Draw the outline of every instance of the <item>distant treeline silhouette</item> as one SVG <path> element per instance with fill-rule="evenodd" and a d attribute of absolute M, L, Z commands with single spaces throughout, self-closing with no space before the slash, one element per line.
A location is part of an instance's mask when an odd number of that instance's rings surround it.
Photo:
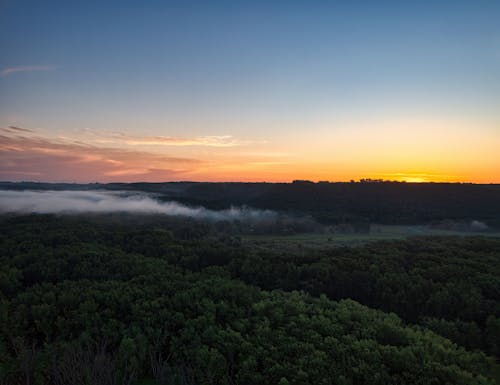
<path fill-rule="evenodd" d="M 173 200 L 192 206 L 200 206 L 215 210 L 226 209 L 236 205 L 310 215 L 323 224 L 334 224 L 350 222 L 366 222 L 392 224 L 427 224 L 434 221 L 448 220 L 484 221 L 489 227 L 500 227 L 500 184 L 438 183 L 408 183 L 373 180 L 366 180 L 359 182 L 338 183 L 299 181 L 292 183 L 218 183 L 176 182 L 154 183 L 66 184 L 34 183 L 30 182 L 14 183 L 6 182 L 0 183 L 0 189 L 13 189 L 92 190 L 96 189 L 141 191 L 155 194 L 158 200 Z"/>

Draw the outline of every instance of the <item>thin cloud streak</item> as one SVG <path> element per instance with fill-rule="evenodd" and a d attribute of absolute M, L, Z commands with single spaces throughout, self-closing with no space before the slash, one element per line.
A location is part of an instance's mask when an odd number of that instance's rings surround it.
<path fill-rule="evenodd" d="M 186 138 L 169 136 L 142 136 L 130 135 L 123 133 L 106 133 L 91 129 L 83 130 L 84 134 L 97 138 L 93 140 L 97 143 L 105 144 L 110 143 L 119 143 L 134 146 L 148 145 L 157 146 L 197 146 L 220 147 L 234 147 L 244 145 L 249 143 L 237 139 L 230 135 L 217 135 L 199 136 L 190 138 Z"/>
<path fill-rule="evenodd" d="M 6 77 L 16 73 L 26 72 L 30 72 L 47 71 L 55 70 L 57 68 L 54 66 L 50 66 L 44 65 L 46 66 L 19 66 L 7 67 L 1 70 L 0 71 L 0 77 Z"/>
<path fill-rule="evenodd" d="M 34 131 L 30 129 L 19 127 L 13 126 L 10 126 L 6 127 L 0 127 L 0 131 L 2 131 L 10 135 L 23 134 L 29 134 L 34 133 Z"/>
<path fill-rule="evenodd" d="M 8 129 L 14 132 L 19 132 L 30 133 L 34 132 L 33 130 L 21 127 L 13 126 L 8 126 Z"/>
<path fill-rule="evenodd" d="M 131 145 L 154 145 L 177 146 L 198 146 L 221 147 L 233 147 L 242 145 L 231 136 L 209 136 L 197 137 L 190 139 L 155 136 L 155 137 L 129 138 L 124 140 L 125 143 Z"/>

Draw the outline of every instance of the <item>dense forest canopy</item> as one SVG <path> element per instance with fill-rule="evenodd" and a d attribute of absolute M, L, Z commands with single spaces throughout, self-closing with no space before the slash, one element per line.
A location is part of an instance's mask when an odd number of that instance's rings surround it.
<path fill-rule="evenodd" d="M 266 243 L 225 232 L 223 224 L 184 218 L 116 214 L 108 215 L 54 215 L 2 216 L 0 223 L 1 268 L 0 273 L 0 379 L 6 384 L 133 384 L 148 377 L 160 384 L 492 384 L 500 343 L 500 239 L 477 237 L 424 237 L 372 243 L 354 247 L 323 246 L 312 249 L 299 245 L 281 248 L 271 247 Z"/>

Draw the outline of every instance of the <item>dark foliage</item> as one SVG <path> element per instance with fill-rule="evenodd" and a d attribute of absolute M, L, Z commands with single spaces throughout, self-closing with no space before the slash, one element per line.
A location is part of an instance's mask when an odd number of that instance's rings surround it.
<path fill-rule="evenodd" d="M 352 298 L 394 312 L 443 334 L 449 331 L 461 336 L 475 322 L 481 348 L 485 342 L 484 335 L 498 336 L 498 241 L 481 239 L 422 239 L 374 244 L 359 248 L 286 254 L 220 234 L 206 225 L 187 222 L 182 232 L 177 222 L 138 221 L 128 225 L 118 225 L 115 216 L 107 219 L 75 217 L 27 216 L 0 219 L 0 381 L 6 384 L 128 384 L 147 376 L 155 378 L 159 384 L 494 384 L 487 377 L 489 361 L 483 352 L 466 350 L 423 327 L 406 325 L 397 315 L 371 309 L 350 299 L 336 301 L 326 298 Z M 488 337 L 488 351 L 498 352 L 498 341 Z M 266 290 L 274 288 L 309 291 L 313 296 L 300 291 Z"/>
<path fill-rule="evenodd" d="M 65 184 L 56 184 L 25 182 L 20 183 L 0 182 L 0 188 L 9 189 L 90 190 L 94 189 L 119 190 L 126 190 L 155 193 L 163 200 L 175 200 L 185 204 L 216 209 L 228 208 L 233 205 L 240 206 L 245 205 L 253 207 L 307 215 L 311 215 L 320 222 L 326 224 L 373 222 L 391 224 L 423 224 L 447 219 L 455 221 L 465 221 L 478 220 L 484 221 L 491 227 L 500 227 L 500 184 L 422 183 L 410 183 L 369 181 L 350 183 L 338 183 L 298 181 L 291 183 L 206 183 L 184 182 L 156 183 Z"/>

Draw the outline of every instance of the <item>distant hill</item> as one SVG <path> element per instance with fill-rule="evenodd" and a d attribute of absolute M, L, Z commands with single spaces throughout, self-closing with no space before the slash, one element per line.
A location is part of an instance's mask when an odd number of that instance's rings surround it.
<path fill-rule="evenodd" d="M 214 209 L 221 209 L 236 205 L 245 205 L 259 208 L 311 215 L 320 222 L 328 224 L 363 221 L 392 224 L 420 224 L 446 220 L 457 221 L 482 221 L 491 227 L 500 227 L 500 184 L 422 183 L 410 183 L 374 181 L 338 183 L 299 181 L 292 183 L 224 183 L 194 182 L 79 184 L 62 183 L 0 182 L 0 189 L 23 190 L 27 189 L 42 190 L 92 190 L 96 189 L 140 191 L 150 193 L 156 193 L 159 200 L 175 200 L 188 205 L 203 206 Z"/>

